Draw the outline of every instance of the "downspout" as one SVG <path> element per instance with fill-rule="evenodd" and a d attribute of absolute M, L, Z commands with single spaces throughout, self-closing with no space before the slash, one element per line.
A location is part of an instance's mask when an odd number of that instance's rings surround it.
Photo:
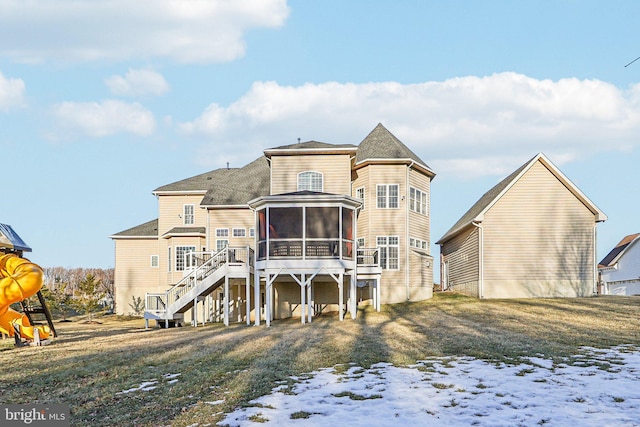
<path fill-rule="evenodd" d="M 594 223 L 593 232 L 593 284 L 594 282 L 593 294 L 594 296 L 598 295 L 598 279 L 597 260 L 596 256 L 597 248 L 597 223 L 598 222 Z"/>
<path fill-rule="evenodd" d="M 479 296 L 480 299 L 484 298 L 483 292 L 484 290 L 483 264 L 484 251 L 483 240 L 483 229 L 481 223 L 471 222 L 472 225 L 478 228 L 479 232 L 479 260 L 478 258 L 479 266 L 479 272 L 478 270 L 479 278 L 478 284 Z"/>
<path fill-rule="evenodd" d="M 410 252 L 409 243 L 409 202 L 408 198 L 410 193 L 410 171 L 412 166 L 414 165 L 415 161 L 411 161 L 411 162 L 407 168 L 406 176 L 405 195 L 405 240 L 404 244 L 405 250 L 405 276 L 406 298 L 407 301 L 410 301 L 409 271 L 409 250 Z"/>

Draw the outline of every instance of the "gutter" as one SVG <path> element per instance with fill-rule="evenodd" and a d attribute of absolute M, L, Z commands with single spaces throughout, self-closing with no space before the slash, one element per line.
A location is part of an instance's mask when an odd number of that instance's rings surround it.
<path fill-rule="evenodd" d="M 407 168 L 406 176 L 405 193 L 405 214 L 406 218 L 405 221 L 405 244 L 404 242 L 405 250 L 405 276 L 406 298 L 407 301 L 410 301 L 411 293 L 410 295 L 409 276 L 409 254 L 410 250 L 409 243 L 409 213 L 410 175 L 410 171 L 412 167 L 415 163 L 415 161 L 411 161 Z"/>
<path fill-rule="evenodd" d="M 471 222 L 471 224 L 479 229 L 479 260 L 478 258 L 479 266 L 479 272 L 478 270 L 479 278 L 478 284 L 479 290 L 479 297 L 480 299 L 484 298 L 484 288 L 483 265 L 483 257 L 484 253 L 483 236 L 483 229 L 481 223 Z"/>

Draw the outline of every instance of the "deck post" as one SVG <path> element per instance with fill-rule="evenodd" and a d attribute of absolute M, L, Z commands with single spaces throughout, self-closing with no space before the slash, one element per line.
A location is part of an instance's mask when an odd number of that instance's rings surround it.
<path fill-rule="evenodd" d="M 344 320 L 344 277 L 343 273 L 339 273 L 338 289 L 339 291 L 339 320 L 342 321 Z"/>
<path fill-rule="evenodd" d="M 305 304 L 306 306 L 306 278 L 305 274 L 302 274 L 301 277 L 300 287 L 301 297 L 301 323 L 304 324 L 306 323 Z"/>
<path fill-rule="evenodd" d="M 271 275 L 267 273 L 266 277 L 265 288 L 265 316 L 266 326 L 270 328 L 271 320 Z"/>
<path fill-rule="evenodd" d="M 305 286 L 307 286 L 307 304 L 308 322 L 311 323 L 313 314 L 312 312 L 313 308 L 312 300 L 312 293 L 313 291 L 312 286 L 312 282 L 313 278 L 312 277 L 307 285 L 305 282 Z"/>
<path fill-rule="evenodd" d="M 198 325 L 197 312 L 198 300 L 197 295 L 194 299 L 193 303 L 192 316 L 192 326 L 197 327 Z"/>
<path fill-rule="evenodd" d="M 246 323 L 248 327 L 251 323 L 250 318 L 250 306 L 251 308 L 250 301 L 250 274 L 249 272 L 245 273 L 247 274 L 245 279 L 246 307 L 245 311 L 246 313 Z"/>
<path fill-rule="evenodd" d="M 260 293 L 260 272 L 257 270 L 255 270 L 254 275 L 254 308 L 255 314 L 254 312 L 255 319 L 254 317 L 255 326 L 260 326 L 260 306 L 261 302 Z"/>
<path fill-rule="evenodd" d="M 224 289 L 223 308 L 223 318 L 224 324 L 225 326 L 229 326 L 229 279 L 227 275 L 225 275 Z"/>
<path fill-rule="evenodd" d="M 357 307 L 356 294 L 356 283 L 355 276 L 354 274 L 350 274 L 350 283 L 351 305 L 351 315 L 352 319 L 356 320 L 356 311 Z"/>
<path fill-rule="evenodd" d="M 375 279 L 376 289 L 376 293 L 377 297 L 376 299 L 377 303 L 377 307 L 376 309 L 379 313 L 381 309 L 381 305 L 380 298 L 381 294 L 380 281 L 380 277 L 379 277 Z"/>

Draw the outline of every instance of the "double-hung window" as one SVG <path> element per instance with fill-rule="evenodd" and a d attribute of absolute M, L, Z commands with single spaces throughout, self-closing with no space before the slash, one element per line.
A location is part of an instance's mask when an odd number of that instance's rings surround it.
<path fill-rule="evenodd" d="M 428 212 L 427 193 L 412 187 L 410 189 L 410 207 L 409 205 L 410 210 L 427 216 Z"/>
<path fill-rule="evenodd" d="M 191 267 L 191 265 L 188 259 L 185 255 L 196 250 L 195 246 L 176 246 L 175 251 L 176 249 L 176 271 L 182 271 L 186 268 Z"/>
<path fill-rule="evenodd" d="M 399 236 L 377 236 L 377 245 L 380 250 L 380 265 L 383 270 L 399 270 Z"/>
<path fill-rule="evenodd" d="M 399 184 L 379 184 L 376 191 L 377 199 L 377 208 L 382 209 L 397 209 L 399 206 Z"/>
<path fill-rule="evenodd" d="M 358 187 L 360 188 L 356 188 L 356 198 L 361 199 L 362 201 L 361 211 L 365 209 L 365 187 Z"/>
<path fill-rule="evenodd" d="M 192 204 L 186 204 L 184 205 L 183 206 L 183 219 L 184 225 L 193 225 L 195 221 L 194 220 L 194 205 Z"/>
<path fill-rule="evenodd" d="M 216 231 L 216 251 L 219 251 L 223 249 L 228 246 L 229 242 L 229 229 L 227 228 L 217 228 Z"/>
<path fill-rule="evenodd" d="M 322 173 L 314 171 L 306 171 L 298 174 L 298 178 L 297 187 L 298 191 L 306 191 L 323 192 L 323 177 Z"/>

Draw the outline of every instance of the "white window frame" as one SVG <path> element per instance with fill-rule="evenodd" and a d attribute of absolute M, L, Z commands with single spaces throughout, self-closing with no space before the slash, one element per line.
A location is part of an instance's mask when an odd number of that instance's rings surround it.
<path fill-rule="evenodd" d="M 380 258 L 380 265 L 383 270 L 391 270 L 396 271 L 400 270 L 400 236 L 394 235 L 396 236 L 377 236 L 376 239 L 377 246 L 380 250 L 379 260 Z M 390 256 L 390 249 L 395 249 L 396 254 L 392 259 Z M 390 261 L 394 261 L 395 266 L 394 267 Z M 391 243 L 392 238 L 396 243 Z"/>
<path fill-rule="evenodd" d="M 245 238 L 246 236 L 246 228 L 233 228 L 232 231 L 232 236 L 235 238 Z"/>
<path fill-rule="evenodd" d="M 191 225 L 195 224 L 195 208 L 194 204 L 184 204 L 183 207 L 183 224 L 186 225 Z"/>
<path fill-rule="evenodd" d="M 197 247 L 190 245 L 180 245 L 175 247 L 175 271 L 183 271 L 190 267 L 185 261 L 185 255 L 190 252 L 195 252 Z"/>
<path fill-rule="evenodd" d="M 158 268 L 159 266 L 159 256 L 157 255 L 151 255 L 150 258 L 150 267 L 153 268 Z"/>
<path fill-rule="evenodd" d="M 366 247 L 365 244 L 365 238 L 363 237 L 359 237 L 361 238 L 358 238 L 356 242 L 357 242 L 357 248 L 362 248 Z"/>
<path fill-rule="evenodd" d="M 414 187 L 410 187 L 410 200 L 409 207 L 411 211 L 419 213 L 419 214 L 428 215 L 428 194 L 425 192 Z"/>
<path fill-rule="evenodd" d="M 305 171 L 298 173 L 297 178 L 297 191 L 306 191 L 323 192 L 323 185 L 324 181 L 322 173 L 317 171 L 313 171 Z"/>
<path fill-rule="evenodd" d="M 224 237 L 228 238 L 229 236 L 229 229 L 227 228 L 216 228 L 216 237 Z"/>
<path fill-rule="evenodd" d="M 254 238 L 255 236 L 255 228 L 250 228 L 249 231 L 249 236 L 250 238 Z"/>
<path fill-rule="evenodd" d="M 169 245 L 168 250 L 168 272 L 171 272 L 172 270 L 172 249 Z"/>
<path fill-rule="evenodd" d="M 365 190 L 365 186 L 356 188 L 355 193 L 356 198 L 357 198 L 363 201 L 362 202 L 361 211 L 365 210 L 365 197 L 366 195 Z"/>
<path fill-rule="evenodd" d="M 376 187 L 376 205 L 378 209 L 399 209 L 399 184 L 378 184 Z M 394 189 L 395 194 L 392 196 L 392 189 Z"/>
<path fill-rule="evenodd" d="M 218 252 L 228 246 L 229 246 L 229 240 L 227 239 L 217 239 L 216 242 L 216 252 Z"/>
<path fill-rule="evenodd" d="M 409 242 L 409 246 L 417 249 L 426 250 L 428 245 L 428 243 L 426 240 L 412 237 L 410 237 Z"/>

